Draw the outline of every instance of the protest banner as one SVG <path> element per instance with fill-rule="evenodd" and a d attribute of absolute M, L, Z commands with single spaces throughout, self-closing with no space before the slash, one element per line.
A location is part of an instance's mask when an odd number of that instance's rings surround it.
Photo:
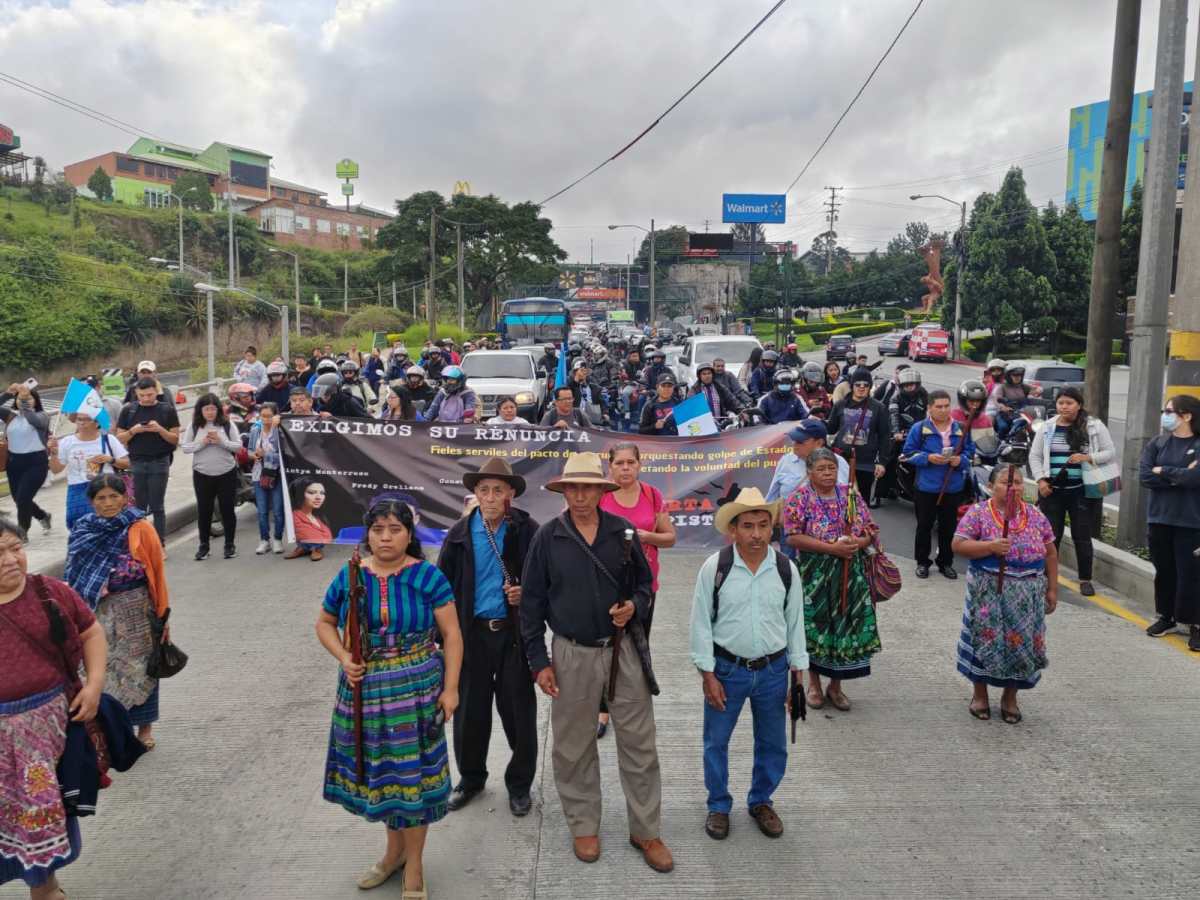
<path fill-rule="evenodd" d="M 679 546 L 698 548 L 722 546 L 725 540 L 711 527 L 718 502 L 736 488 L 756 486 L 766 493 L 779 458 L 792 449 L 787 434 L 794 423 L 735 430 L 703 437 L 644 436 L 601 430 L 420 423 L 286 416 L 280 429 L 289 540 L 294 541 L 293 505 L 334 543 L 355 543 L 363 537 L 362 519 L 372 499 L 384 493 L 400 497 L 415 509 L 419 539 L 427 546 L 439 546 L 452 523 L 462 516 L 470 493 L 462 485 L 462 475 L 476 470 L 490 457 L 504 458 L 527 481 L 527 490 L 517 503 L 541 523 L 563 511 L 563 497 L 542 487 L 561 472 L 567 453 L 589 451 L 606 458 L 610 446 L 631 440 L 638 445 L 642 461 L 641 480 L 660 489 L 677 530 Z"/>

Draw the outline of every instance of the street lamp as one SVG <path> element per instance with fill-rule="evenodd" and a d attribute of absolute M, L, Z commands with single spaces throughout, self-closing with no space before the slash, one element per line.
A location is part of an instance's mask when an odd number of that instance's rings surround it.
<path fill-rule="evenodd" d="M 956 279 L 955 313 L 953 337 L 954 343 L 954 353 L 958 358 L 962 358 L 962 328 L 961 324 L 962 306 L 962 286 L 964 278 L 966 261 L 966 201 L 961 203 L 939 194 L 915 194 L 910 196 L 910 200 L 915 201 L 927 198 L 940 199 L 960 208 L 959 257 L 959 264 Z"/>
<path fill-rule="evenodd" d="M 210 385 L 215 386 L 216 382 L 215 351 L 214 320 L 214 294 L 222 290 L 206 282 L 198 282 L 194 284 L 194 290 L 205 292 L 207 305 L 207 345 L 208 379 Z"/>
<path fill-rule="evenodd" d="M 249 291 L 236 286 L 232 291 L 249 297 L 255 301 L 271 308 L 280 314 L 281 320 L 281 354 L 284 360 L 289 358 L 289 307 L 285 304 L 279 305 L 258 296 Z"/>
<path fill-rule="evenodd" d="M 620 228 L 635 228 L 647 233 L 650 241 L 650 257 L 649 261 L 650 271 L 650 281 L 649 318 L 651 329 L 655 329 L 656 317 L 656 258 L 655 235 L 655 222 L 652 217 L 649 230 L 639 225 L 622 225 L 610 224 L 607 229 L 612 230 Z"/>
<path fill-rule="evenodd" d="M 301 335 L 300 300 L 299 263 L 298 258 L 298 254 L 279 248 L 269 248 L 269 253 L 281 253 L 292 257 L 294 265 L 294 293 L 296 313 L 296 321 L 295 323 L 297 335 Z"/>

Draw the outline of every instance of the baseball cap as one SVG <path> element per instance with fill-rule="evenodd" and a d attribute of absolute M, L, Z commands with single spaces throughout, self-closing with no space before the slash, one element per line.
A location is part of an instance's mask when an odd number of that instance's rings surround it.
<path fill-rule="evenodd" d="M 156 372 L 157 370 L 156 364 L 151 360 L 143 360 L 137 364 L 137 371 L 143 371 Z"/>
<path fill-rule="evenodd" d="M 677 383 L 675 376 L 668 372 L 661 373 L 655 383 L 659 385 L 666 384 L 676 385 Z"/>
<path fill-rule="evenodd" d="M 809 440 L 826 440 L 828 436 L 828 430 L 824 422 L 817 418 L 811 417 L 801 420 L 788 434 L 789 439 L 796 443 Z"/>
<path fill-rule="evenodd" d="M 853 385 L 864 383 L 869 385 L 873 384 L 873 376 L 870 370 L 863 367 L 857 367 L 851 374 L 850 383 Z"/>

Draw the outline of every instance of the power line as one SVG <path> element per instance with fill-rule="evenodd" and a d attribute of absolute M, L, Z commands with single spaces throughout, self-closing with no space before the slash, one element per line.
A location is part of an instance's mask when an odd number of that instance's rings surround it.
<path fill-rule="evenodd" d="M 892 41 L 843 112 L 838 118 L 824 139 L 811 156 L 795 179 L 789 185 L 784 193 L 789 193 L 800 180 L 833 136 L 837 129 L 853 107 L 899 40 L 923 4 L 924 0 L 918 0 L 917 4 Z"/>
<path fill-rule="evenodd" d="M 572 182 L 541 201 L 538 205 L 543 206 L 570 190 L 609 164 L 635 145 L 652 130 L 689 96 L 760 28 L 787 0 L 778 0 L 756 24 L 728 51 L 708 70 L 647 127 L 618 151 Z"/>
<path fill-rule="evenodd" d="M 0 72 L 0 79 L 14 87 L 67 109 L 79 113 L 109 126 L 126 132 L 136 137 L 150 137 L 162 141 L 167 140 L 151 132 L 140 129 L 135 125 L 116 118 L 106 113 L 65 97 L 8 73 Z"/>

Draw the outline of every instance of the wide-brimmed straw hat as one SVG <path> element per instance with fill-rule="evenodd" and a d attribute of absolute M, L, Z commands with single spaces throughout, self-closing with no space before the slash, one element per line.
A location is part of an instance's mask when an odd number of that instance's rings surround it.
<path fill-rule="evenodd" d="M 748 487 L 741 490 L 735 499 L 720 506 L 715 516 L 714 524 L 718 532 L 727 535 L 731 533 L 734 519 L 740 514 L 748 511 L 763 510 L 770 513 L 772 527 L 777 523 L 781 505 L 781 501 L 768 502 L 757 487 Z"/>
<path fill-rule="evenodd" d="M 522 476 L 515 474 L 509 463 L 503 459 L 494 457 L 486 461 L 477 472 L 468 473 L 463 476 L 462 481 L 467 490 L 474 491 L 480 481 L 491 478 L 502 481 L 510 485 L 514 490 L 515 496 L 519 497 L 524 493 L 526 486 L 525 480 Z"/>
<path fill-rule="evenodd" d="M 562 474 L 548 482 L 545 486 L 547 490 L 562 493 L 565 486 L 569 484 L 590 484 L 602 486 L 607 492 L 618 490 L 619 486 L 604 475 L 601 459 L 598 454 L 589 452 L 568 453 Z"/>

